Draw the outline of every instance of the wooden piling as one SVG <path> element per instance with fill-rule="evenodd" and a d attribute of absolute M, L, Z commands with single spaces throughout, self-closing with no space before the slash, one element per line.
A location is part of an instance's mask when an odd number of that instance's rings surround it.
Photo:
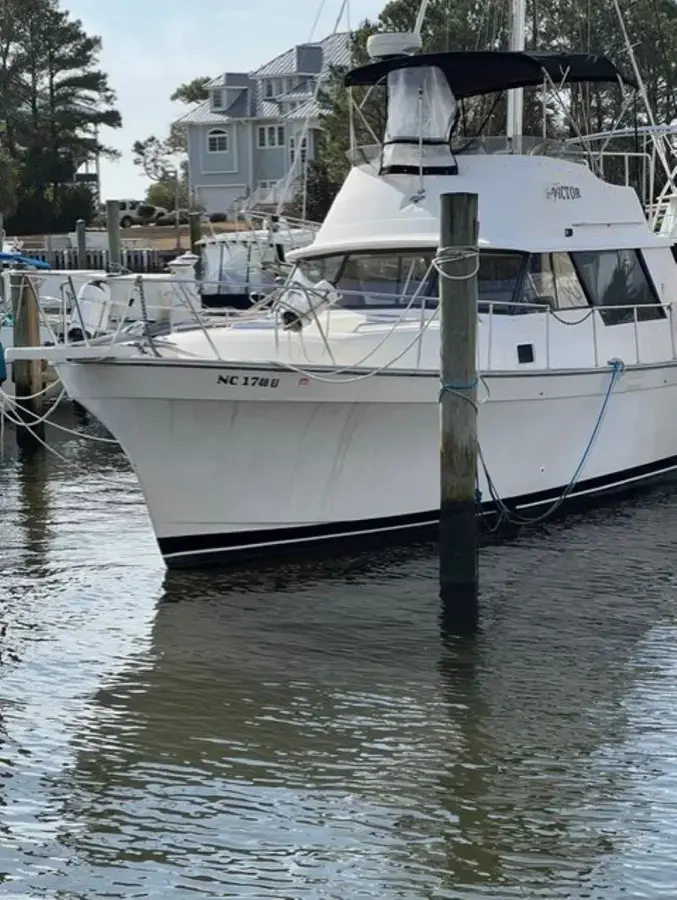
<path fill-rule="evenodd" d="M 440 519 L 439 538 L 440 588 L 444 626 L 455 633 L 467 633 L 476 630 L 479 618 L 478 595 L 478 548 L 476 494 L 477 484 L 477 298 L 477 255 L 471 251 L 478 245 L 477 194 L 457 193 L 441 195 L 440 225 L 440 275 L 439 279 L 441 391 L 440 396 Z"/>
<path fill-rule="evenodd" d="M 84 219 L 78 219 L 75 226 L 76 230 L 77 246 L 77 262 L 78 268 L 82 270 L 87 268 L 87 254 L 86 231 L 86 223 Z"/>
<path fill-rule="evenodd" d="M 106 203 L 106 213 L 109 255 L 109 271 L 113 273 L 120 273 L 122 266 L 121 243 L 119 202 L 116 200 L 108 200 Z"/>
<path fill-rule="evenodd" d="M 44 423 L 35 423 L 41 414 L 43 405 L 43 370 L 42 359 L 13 361 L 11 375 L 14 385 L 17 415 L 26 425 L 16 427 L 17 444 L 21 450 L 33 450 L 40 446 L 44 438 Z M 13 316 L 13 342 L 15 347 L 40 347 L 40 317 L 38 291 L 34 289 L 26 267 L 18 267 L 12 272 L 11 279 L 12 308 Z"/>
<path fill-rule="evenodd" d="M 199 243 L 202 239 L 202 213 L 198 212 L 191 212 L 189 215 L 189 226 L 190 252 L 198 258 L 194 268 L 196 281 L 202 280 L 202 245 Z"/>
<path fill-rule="evenodd" d="M 202 240 L 202 213 L 198 212 L 191 212 L 189 215 L 190 252 L 195 255 L 200 255 L 200 248 L 197 243 Z"/>

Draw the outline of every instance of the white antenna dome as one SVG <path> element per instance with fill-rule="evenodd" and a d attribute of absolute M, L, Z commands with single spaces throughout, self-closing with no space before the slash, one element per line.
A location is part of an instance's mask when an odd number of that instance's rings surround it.
<path fill-rule="evenodd" d="M 385 32 L 372 35 L 367 39 L 367 53 L 371 60 L 377 60 L 391 57 L 410 56 L 420 52 L 422 48 L 422 41 L 420 35 L 412 32 L 397 32 L 389 33 Z"/>

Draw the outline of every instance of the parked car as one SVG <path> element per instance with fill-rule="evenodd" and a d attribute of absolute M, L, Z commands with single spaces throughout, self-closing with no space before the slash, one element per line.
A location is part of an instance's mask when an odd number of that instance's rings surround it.
<path fill-rule="evenodd" d="M 139 200 L 127 199 L 118 200 L 119 206 L 120 226 L 125 229 L 135 225 L 143 225 L 155 223 L 158 217 L 162 216 L 167 214 L 167 210 L 163 208 L 152 205 Z M 106 210 L 104 205 L 101 212 L 105 221 Z"/>

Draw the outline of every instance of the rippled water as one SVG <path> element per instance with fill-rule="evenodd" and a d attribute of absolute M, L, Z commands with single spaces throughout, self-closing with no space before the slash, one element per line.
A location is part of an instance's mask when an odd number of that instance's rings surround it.
<path fill-rule="evenodd" d="M 6 458 L 0 464 L 0 619 L 7 627 L 0 643 L 0 890 L 3 896 L 61 898 L 362 898 L 673 898 L 677 828 L 677 671 L 675 648 L 677 485 L 482 550 L 482 633 L 473 640 L 447 640 L 439 633 L 435 554 L 427 547 L 317 565 L 290 565 L 244 573 L 165 574 L 133 476 L 116 450 L 66 439 L 56 445 L 63 457 Z"/>

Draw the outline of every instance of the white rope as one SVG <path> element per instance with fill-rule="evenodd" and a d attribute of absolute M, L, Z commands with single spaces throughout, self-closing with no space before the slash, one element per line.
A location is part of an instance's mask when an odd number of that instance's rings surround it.
<path fill-rule="evenodd" d="M 64 389 L 48 412 L 40 416 L 15 401 L 7 395 L 4 396 L 9 402 L 9 406 L 13 413 L 20 411 L 19 415 L 26 415 L 34 419 L 30 424 L 31 427 L 35 427 L 43 423 L 47 424 L 51 427 L 70 435 L 94 442 L 119 445 L 117 440 L 89 434 L 66 427 L 48 419 L 55 410 L 65 395 L 65 389 Z M 14 419 L 10 413 L 8 420 L 17 426 L 26 427 L 27 423 L 22 418 Z"/>
<path fill-rule="evenodd" d="M 480 266 L 480 257 L 478 248 L 469 246 L 467 247 L 453 246 L 455 247 L 445 247 L 439 248 L 433 260 L 433 266 L 439 275 L 447 280 L 456 281 L 463 281 L 477 276 Z M 448 272 L 442 267 L 448 264 L 463 261 L 469 259 L 475 260 L 475 268 L 470 272 L 459 275 L 455 275 Z"/>
<path fill-rule="evenodd" d="M 360 381 L 379 374 L 389 368 L 406 354 L 417 342 L 422 340 L 424 334 L 439 313 L 439 303 L 431 315 L 420 327 L 413 340 L 406 345 L 404 349 L 388 362 L 365 373 L 348 378 L 340 379 L 334 376 L 361 367 L 366 360 L 385 344 L 386 340 L 392 336 L 420 294 L 432 267 L 442 276 L 456 281 L 470 279 L 477 275 L 479 268 L 479 252 L 477 247 L 446 247 L 438 249 L 425 276 L 422 280 L 407 306 L 380 342 L 358 362 L 333 371 L 332 377 L 324 377 L 286 362 L 280 364 L 284 367 L 310 379 L 324 383 L 334 383 L 345 384 Z M 441 265 L 470 258 L 477 259 L 476 267 L 470 272 L 459 276 L 455 276 L 443 271 Z"/>

